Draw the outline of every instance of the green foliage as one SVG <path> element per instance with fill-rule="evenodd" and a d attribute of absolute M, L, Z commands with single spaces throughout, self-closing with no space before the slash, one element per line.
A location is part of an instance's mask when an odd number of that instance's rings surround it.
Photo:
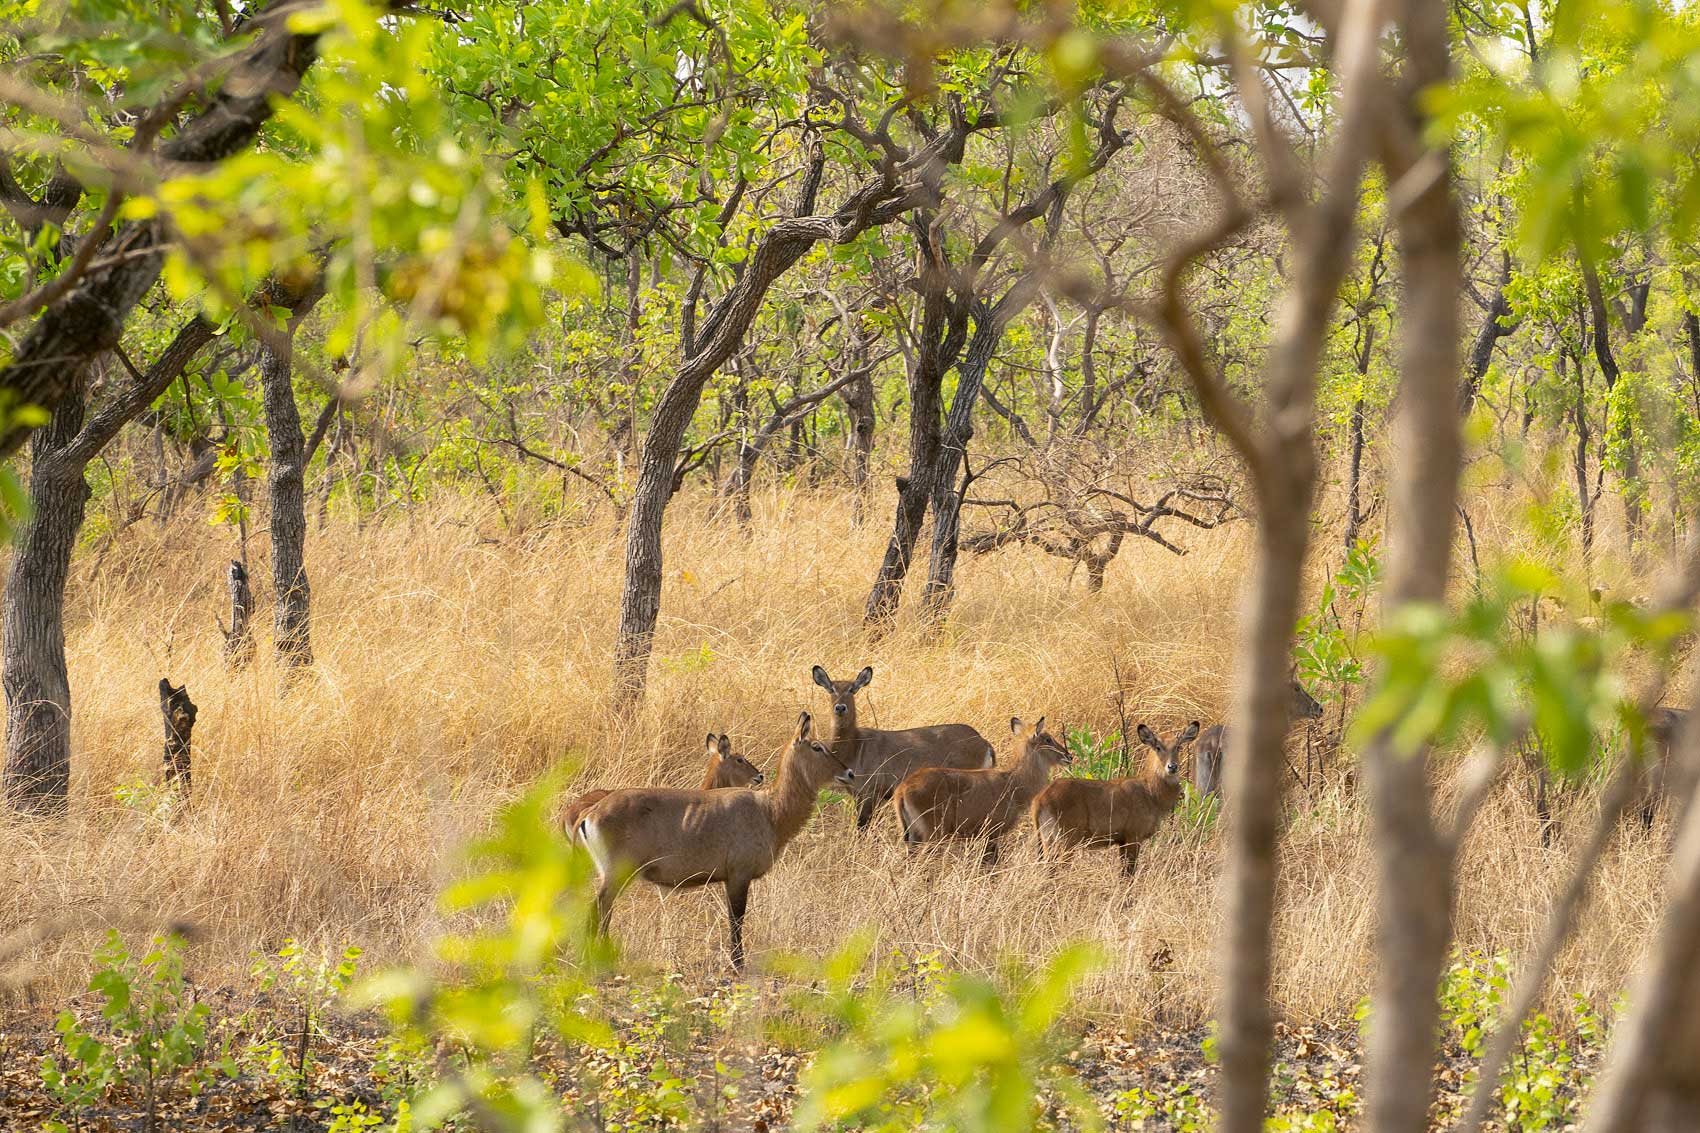
<path fill-rule="evenodd" d="M 1477 728 L 1498 745 L 1508 745 L 1525 721 L 1539 733 L 1546 756 L 1556 770 L 1569 777 L 1584 773 L 1598 747 L 1597 738 L 1620 725 L 1638 742 L 1645 726 L 1627 692 L 1626 666 L 1643 653 L 1665 664 L 1693 622 L 1685 612 L 1652 613 L 1622 600 L 1602 603 L 1597 618 L 1543 626 L 1538 634 L 1519 633 L 1515 624 L 1521 610 L 1544 595 L 1564 592 L 1558 576 L 1529 561 L 1513 561 L 1484 580 L 1484 586 L 1456 613 L 1423 604 L 1402 608 L 1376 636 L 1372 647 L 1384 663 L 1375 690 L 1354 722 L 1353 735 L 1361 742 L 1386 730 L 1397 749 L 1410 753 L 1427 743 L 1447 744 Z M 1587 597 L 1570 603 L 1586 608 Z"/>
<path fill-rule="evenodd" d="M 1573 999 L 1567 1037 L 1556 1022 L 1543 1012 L 1532 1013 L 1523 1023 L 1515 1050 L 1499 1085 L 1500 1118 L 1504 1128 L 1522 1133 L 1534 1133 L 1571 1127 L 1581 1116 L 1581 1100 L 1587 1095 L 1591 1077 L 1579 1063 L 1596 1061 L 1603 1048 L 1603 1029 L 1597 1015 L 1583 998 Z M 1456 956 L 1443 978 L 1440 999 L 1444 1022 L 1466 1054 L 1479 1059 L 1483 1055 L 1489 1034 L 1500 1024 L 1504 1002 L 1510 990 L 1510 961 L 1504 954 L 1486 955 L 1474 949 Z"/>
<path fill-rule="evenodd" d="M 79 1127 L 80 1114 L 107 1089 L 118 1084 L 142 1094 L 151 1127 L 157 1101 L 176 1076 L 194 1063 L 206 1043 L 206 1007 L 195 1002 L 182 970 L 183 939 L 173 934 L 154 938 L 148 952 L 134 957 L 116 931 L 110 931 L 92 957 L 95 967 L 88 989 L 101 997 L 106 1034 L 90 1032 L 71 1011 L 62 1012 L 56 1023 L 64 1058 L 45 1056 L 41 1068 L 43 1079 L 71 1122 L 69 1128 Z"/>
<path fill-rule="evenodd" d="M 1039 1116 L 1039 1095 L 1048 1086 L 1079 1103 L 1079 1090 L 1059 1075 L 1052 1031 L 1080 979 L 1098 962 L 1088 947 L 1069 948 L 1038 973 L 1013 972 L 1005 988 L 986 978 L 957 974 L 946 977 L 936 999 L 903 994 L 886 974 L 859 984 L 867 953 L 866 945 L 857 943 L 827 962 L 816 975 L 826 989 L 814 1007 L 838 1036 L 818 1056 L 801 1081 L 804 1094 L 795 1118 L 797 1129 L 848 1128 L 871 1130 L 948 1129 L 974 1133 L 1030 1130 Z"/>
<path fill-rule="evenodd" d="M 279 1007 L 271 1024 L 261 1029 L 245 1053 L 270 1077 L 292 1091 L 305 1092 L 312 1083 L 312 1064 L 317 1042 L 325 1037 L 322 1020 L 353 982 L 362 949 L 350 945 L 336 958 L 309 959 L 295 939 L 288 939 L 276 953 L 258 956 L 251 970 L 260 991 L 272 997 Z"/>
<path fill-rule="evenodd" d="M 1295 657 L 1298 676 L 1304 682 L 1326 682 L 1340 689 L 1361 684 L 1365 673 L 1359 654 L 1359 638 L 1366 606 L 1380 583 L 1381 565 L 1373 539 L 1356 541 L 1337 573 L 1325 582 L 1314 612 L 1300 618 L 1295 631 Z M 1351 613 L 1350 629 L 1338 608 L 1343 603 Z"/>
<path fill-rule="evenodd" d="M 1201 1133 L 1213 1127 L 1213 1118 L 1203 1097 L 1188 1083 L 1182 1082 L 1169 1091 L 1160 1091 L 1141 1086 L 1130 1089 L 1117 1096 L 1111 1109 L 1116 1128 L 1128 1130 L 1132 1133 L 1170 1129 L 1174 1133 Z"/>
<path fill-rule="evenodd" d="M 1119 731 L 1108 732 L 1100 736 L 1094 736 L 1090 729 L 1082 727 L 1069 730 L 1066 741 L 1074 760 L 1069 773 L 1078 777 L 1098 779 L 1111 779 L 1130 775 L 1133 771 L 1124 741 Z"/>

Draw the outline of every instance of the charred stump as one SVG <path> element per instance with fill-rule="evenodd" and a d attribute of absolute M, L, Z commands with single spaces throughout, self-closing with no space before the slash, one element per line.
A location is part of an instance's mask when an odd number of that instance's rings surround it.
<path fill-rule="evenodd" d="M 159 681 L 159 697 L 164 726 L 163 767 L 164 784 L 169 788 L 177 788 L 187 797 L 191 784 L 191 737 L 197 714 L 197 707 L 187 694 L 186 685 L 174 688 L 166 677 Z"/>

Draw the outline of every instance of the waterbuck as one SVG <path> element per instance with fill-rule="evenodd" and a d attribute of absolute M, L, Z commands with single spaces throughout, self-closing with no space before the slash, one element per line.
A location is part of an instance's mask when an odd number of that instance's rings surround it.
<path fill-rule="evenodd" d="M 925 768 L 905 778 L 893 795 L 892 803 L 906 842 L 912 847 L 929 840 L 986 838 L 985 863 L 997 860 L 997 840 L 1018 825 L 1030 809 L 1033 800 L 1046 785 L 1054 768 L 1073 763 L 1066 746 L 1045 730 L 1043 716 L 1035 724 L 1025 726 L 1019 717 L 1009 721 L 1016 740 L 1016 757 L 1007 768 L 977 769 Z"/>
<path fill-rule="evenodd" d="M 1183 797 L 1179 750 L 1199 735 L 1200 725 L 1195 720 L 1171 741 L 1166 742 L 1144 724 L 1138 725 L 1137 736 L 1150 750 L 1143 770 L 1134 777 L 1112 780 L 1069 778 L 1054 781 L 1038 795 L 1031 810 L 1041 856 L 1074 845 L 1113 845 L 1119 848 L 1125 873 L 1133 874 L 1142 842 L 1150 838 Z"/>
<path fill-rule="evenodd" d="M 867 666 L 851 681 L 834 681 L 820 665 L 812 668 L 812 679 L 831 697 L 833 713 L 832 748 L 834 755 L 856 772 L 857 827 L 867 828 L 877 806 L 889 799 L 901 782 L 920 769 L 931 767 L 986 769 L 995 766 L 995 750 L 975 728 L 964 724 L 942 724 L 898 730 L 860 729 L 857 720 L 856 694 L 873 680 L 873 666 Z"/>
<path fill-rule="evenodd" d="M 626 881 L 635 876 L 663 888 L 684 888 L 719 883 L 726 889 L 732 966 L 741 971 L 745 958 L 741 933 L 751 884 L 770 870 L 786 845 L 800 832 L 812 813 L 819 789 L 829 781 L 852 782 L 856 775 L 812 736 L 810 714 L 803 712 L 773 785 L 764 789 L 693 790 L 657 788 L 618 790 L 592 805 L 576 825 L 577 837 L 593 859 L 599 879 L 597 924 L 600 934 L 607 935 L 614 899 Z"/>
<path fill-rule="evenodd" d="M 704 776 L 699 786 L 699 790 L 760 786 L 764 780 L 764 774 L 745 758 L 733 751 L 729 737 L 725 734 L 716 735 L 711 732 L 707 737 L 706 749 L 708 758 Z M 567 807 L 563 816 L 563 826 L 570 841 L 575 839 L 578 822 L 589 807 L 612 792 L 606 789 L 593 789 L 582 794 Z"/>
<path fill-rule="evenodd" d="M 1195 751 L 1194 766 L 1194 786 L 1200 796 L 1223 795 L 1223 757 L 1227 744 L 1227 730 L 1225 724 L 1217 724 L 1204 731 L 1200 737 Z M 1324 713 L 1322 707 L 1295 677 L 1291 681 L 1292 706 L 1290 711 L 1294 720 L 1320 719 Z"/>

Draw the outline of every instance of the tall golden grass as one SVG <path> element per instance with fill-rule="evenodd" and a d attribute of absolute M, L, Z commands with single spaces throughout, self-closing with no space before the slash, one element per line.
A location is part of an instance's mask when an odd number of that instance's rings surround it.
<path fill-rule="evenodd" d="M 1018 548 L 964 562 L 949 630 L 932 640 L 910 623 L 873 645 L 860 629 L 861 606 L 885 536 L 880 520 L 853 528 L 843 496 L 795 488 L 758 493 L 756 523 L 746 536 L 702 497 L 681 496 L 669 514 L 664 610 L 645 707 L 629 722 L 610 716 L 610 653 L 622 564 L 622 536 L 610 514 L 513 534 L 488 506 L 453 496 L 381 525 L 332 522 L 310 538 L 316 667 L 285 696 L 269 661 L 228 676 L 215 624 L 230 538 L 196 521 L 131 528 L 113 553 L 79 561 L 71 584 L 69 651 L 75 706 L 74 811 L 64 825 L 0 820 L 0 924 L 63 923 L 29 958 L 30 996 L 49 999 L 82 984 L 97 928 L 193 924 L 198 979 L 239 982 L 252 953 L 294 936 L 313 948 L 358 944 L 379 958 L 411 957 L 440 925 L 433 895 L 495 809 L 557 765 L 572 764 L 582 785 L 688 784 L 699 774 L 702 734 L 722 730 L 769 769 L 801 709 L 825 710 L 809 666 L 840 674 L 875 665 L 863 718 L 880 726 L 966 720 L 1006 750 L 1011 714 L 1106 730 L 1118 726 L 1112 656 L 1121 673 L 1131 719 L 1167 729 L 1188 719 L 1217 720 L 1226 705 L 1238 594 L 1250 560 L 1250 525 L 1187 534 L 1187 557 L 1138 541 L 1125 548 L 1096 597 L 1056 559 Z M 746 936 L 754 952 L 828 953 L 859 928 L 882 950 L 933 951 L 960 968 L 988 969 L 1009 955 L 1041 956 L 1082 937 L 1100 942 L 1108 959 L 1086 996 L 1089 1009 L 1182 1025 L 1202 1019 L 1212 1002 L 1222 834 L 1173 824 L 1149 847 L 1131 884 L 1101 852 L 1059 867 L 1037 862 L 1025 836 L 989 871 L 970 853 L 905 854 L 888 813 L 860 837 L 846 805 L 828 803 L 754 894 Z M 1275 990 L 1292 1017 L 1340 1017 L 1373 984 L 1374 874 L 1362 808 L 1337 779 L 1326 792 L 1290 794 Z M 1457 921 L 1463 946 L 1520 952 L 1535 938 L 1564 874 L 1567 840 L 1543 849 L 1527 791 L 1515 780 L 1500 788 L 1463 853 Z M 1558 970 L 1553 994 L 1610 998 L 1636 961 L 1658 910 L 1664 839 L 1627 831 L 1605 860 L 1592 905 Z M 614 932 L 636 961 L 690 972 L 721 970 L 725 921 L 716 895 L 637 888 L 618 905 Z M 192 807 L 165 824 L 114 801 L 120 784 L 157 778 L 162 734 L 154 686 L 167 674 L 198 702 Z M 1573 837 L 1590 805 L 1579 796 L 1563 829 Z M 1484 543 L 1508 535 L 1477 519 Z M 252 570 L 268 578 L 261 539 Z"/>

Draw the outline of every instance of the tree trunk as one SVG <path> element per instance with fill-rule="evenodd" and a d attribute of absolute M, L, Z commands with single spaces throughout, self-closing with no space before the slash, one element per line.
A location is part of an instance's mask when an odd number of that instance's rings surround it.
<path fill-rule="evenodd" d="M 1592 325 L 1592 346 L 1606 386 L 1609 410 L 1605 436 L 1616 440 L 1620 448 L 1622 463 L 1623 497 L 1626 536 L 1631 553 L 1636 552 L 1642 525 L 1642 492 L 1638 454 L 1631 411 L 1610 404 L 1621 374 L 1611 345 L 1609 317 L 1597 271 L 1586 260 L 1583 265 L 1583 277 Z"/>
<path fill-rule="evenodd" d="M 64 647 L 64 592 L 71 556 L 82 524 L 89 493 L 81 463 L 65 459 L 63 451 L 82 428 L 86 407 L 80 376 L 59 401 L 48 424 L 32 436 L 31 496 L 33 513 L 26 524 L 4 590 L 0 624 L 0 648 L 3 652 L 3 685 L 7 707 L 6 759 L 3 784 L 6 800 L 19 812 L 39 815 L 62 814 L 69 804 L 71 701 Z"/>
<path fill-rule="evenodd" d="M 230 627 L 224 630 L 224 656 L 227 667 L 233 670 L 242 670 L 252 661 L 256 649 L 251 624 L 253 605 L 252 592 L 246 568 L 239 560 L 231 560 L 227 570 L 227 584 L 230 596 Z"/>
<path fill-rule="evenodd" d="M 1361 506 L 1361 467 L 1366 442 L 1365 433 L 1365 400 L 1360 396 L 1354 402 L 1350 422 L 1350 452 L 1347 491 L 1347 520 L 1343 541 L 1346 549 L 1349 553 L 1357 543 L 1363 518 Z"/>
<path fill-rule="evenodd" d="M 852 524 L 859 527 L 864 519 L 866 487 L 869 479 L 876 432 L 875 389 L 871 372 L 863 374 L 841 393 L 851 424 L 850 451 L 850 476 L 853 493 Z"/>
<path fill-rule="evenodd" d="M 889 627 L 899 606 L 904 583 L 929 503 L 938 493 L 939 454 L 943 439 L 941 420 L 943 379 L 960 353 L 966 339 L 967 307 L 950 302 L 943 272 L 934 264 L 924 266 L 921 279 L 925 308 L 917 353 L 909 375 L 910 407 L 909 475 L 897 478 L 898 500 L 890 541 L 865 607 L 864 624 L 877 633 Z M 925 236 L 925 224 L 916 225 Z"/>
<path fill-rule="evenodd" d="M 954 595 L 954 574 L 958 553 L 961 495 L 957 488 L 958 474 L 973 434 L 972 418 L 988 368 L 1009 321 L 1027 303 L 1019 301 L 1006 307 L 1004 301 L 993 307 L 982 307 L 976 318 L 976 327 L 958 367 L 958 383 L 940 446 L 934 455 L 938 465 L 931 478 L 932 508 L 934 520 L 928 579 L 923 594 L 924 615 L 935 625 L 943 622 Z"/>
<path fill-rule="evenodd" d="M 1587 415 L 1585 370 L 1578 359 L 1576 366 L 1575 401 L 1572 415 L 1577 430 L 1573 455 L 1573 471 L 1577 490 L 1580 515 L 1580 534 L 1581 552 L 1585 570 L 1590 562 L 1594 531 L 1593 497 L 1588 486 L 1588 451 L 1590 436 Z M 1558 358 L 1558 372 L 1561 383 L 1564 376 L 1566 357 L 1561 351 Z"/>
<path fill-rule="evenodd" d="M 1472 411 L 1481 383 L 1490 367 L 1495 346 L 1500 338 L 1510 335 L 1517 327 L 1516 321 L 1507 325 L 1505 321 L 1511 314 L 1507 291 L 1511 276 L 1511 261 L 1509 252 L 1502 252 L 1502 266 L 1501 277 L 1488 311 L 1472 345 L 1466 377 L 1460 389 L 1459 400 L 1460 414 L 1467 416 Z"/>
<path fill-rule="evenodd" d="M 1368 1127 L 1379 1133 L 1421 1133 L 1428 1129 L 1440 1024 L 1438 990 L 1452 929 L 1453 857 L 1450 840 L 1437 828 L 1432 811 L 1427 753 L 1402 753 L 1385 732 L 1368 743 L 1364 759 L 1371 803 L 1378 879 L 1378 955 L 1375 1023 L 1369 1033 Z M 1388 610 L 1444 603 L 1452 556 L 1458 484 L 1462 463 L 1461 425 L 1453 397 L 1457 387 L 1462 236 L 1449 151 L 1441 146 L 1415 160 L 1437 163 L 1438 173 L 1397 215 L 1396 226 L 1403 270 L 1398 473 L 1390 489 Z M 1421 96 L 1448 79 L 1450 52 L 1447 10 L 1423 0 L 1406 0 L 1397 22 L 1408 54 L 1396 112 L 1407 117 L 1414 136 L 1429 137 Z M 1398 183 L 1410 174 L 1401 160 L 1384 157 L 1389 182 Z"/>
<path fill-rule="evenodd" d="M 306 524 L 304 490 L 305 441 L 292 383 L 293 323 L 279 341 L 262 346 L 259 367 L 270 452 L 268 481 L 274 593 L 274 649 L 278 662 L 286 671 L 313 664 L 310 618 L 311 594 L 305 563 Z"/>

